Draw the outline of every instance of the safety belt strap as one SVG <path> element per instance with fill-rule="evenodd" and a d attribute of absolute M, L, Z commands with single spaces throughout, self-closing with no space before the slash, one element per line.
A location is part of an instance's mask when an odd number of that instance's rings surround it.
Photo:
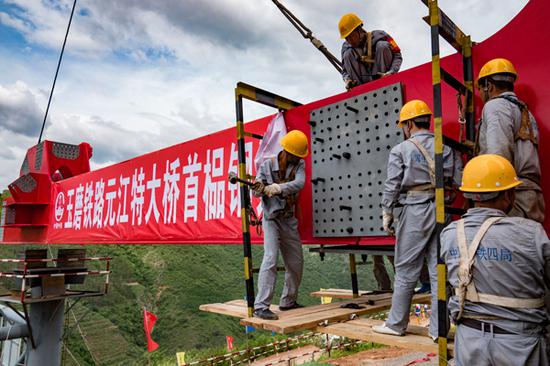
<path fill-rule="evenodd" d="M 458 273 L 458 287 L 456 291 L 459 301 L 460 307 L 458 317 L 460 319 L 464 310 L 465 299 L 473 302 L 484 303 L 511 308 L 538 308 L 544 305 L 544 298 L 532 298 L 528 299 L 520 298 L 515 298 L 479 293 L 476 288 L 472 276 L 472 267 L 474 263 L 476 254 L 481 241 L 491 226 L 503 218 L 501 217 L 494 217 L 486 220 L 481 226 L 468 247 L 464 227 L 464 219 L 457 221 L 457 239 L 460 253 L 460 257 Z"/>
<path fill-rule="evenodd" d="M 367 32 L 366 53 L 366 55 L 361 56 L 361 61 L 365 63 L 368 63 L 373 64 L 375 61 L 373 55 L 373 43 L 372 45 L 373 37 L 372 32 Z"/>
<path fill-rule="evenodd" d="M 406 141 L 409 141 L 413 143 L 421 153 L 427 162 L 428 163 L 430 179 L 432 187 L 433 189 L 435 186 L 435 163 L 433 159 L 430 155 L 426 148 L 413 138 L 410 138 Z"/>
<path fill-rule="evenodd" d="M 510 95 L 501 95 L 493 98 L 494 99 L 504 99 L 511 103 L 515 105 L 520 109 L 521 115 L 521 122 L 520 127 L 514 137 L 516 141 L 519 139 L 524 140 L 528 140 L 532 142 L 536 147 L 538 144 L 533 129 L 531 122 L 528 106 L 523 102 L 521 100 L 517 99 Z"/>

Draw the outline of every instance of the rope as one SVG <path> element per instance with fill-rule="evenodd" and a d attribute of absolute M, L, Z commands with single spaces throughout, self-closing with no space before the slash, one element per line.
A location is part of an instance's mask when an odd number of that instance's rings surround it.
<path fill-rule="evenodd" d="M 58 62 L 57 67 L 49 97 L 45 113 L 44 118 L 39 137 L 38 142 L 40 144 L 42 137 L 48 114 L 56 82 L 60 67 L 63 55 L 71 24 L 77 0 L 74 0 L 72 9 L 64 40 L 62 48 Z"/>

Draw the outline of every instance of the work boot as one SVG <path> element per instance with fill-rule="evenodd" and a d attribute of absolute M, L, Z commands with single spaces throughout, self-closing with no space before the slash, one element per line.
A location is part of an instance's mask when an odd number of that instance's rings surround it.
<path fill-rule="evenodd" d="M 292 305 L 288 306 L 279 306 L 279 308 L 281 311 L 285 311 L 294 309 L 303 308 L 304 306 L 299 304 L 296 302 L 295 301 Z"/>
<path fill-rule="evenodd" d="M 269 309 L 265 308 L 267 309 L 255 309 L 253 313 L 254 316 L 262 319 L 269 320 L 277 320 L 278 318 L 278 316 Z"/>
<path fill-rule="evenodd" d="M 428 283 L 422 283 L 420 288 L 415 289 L 415 294 L 431 293 L 431 285 L 428 281 Z"/>
<path fill-rule="evenodd" d="M 377 333 L 390 335 L 397 336 L 402 336 L 406 335 L 402 332 L 399 332 L 387 327 L 385 323 L 381 324 L 383 325 L 376 325 L 372 327 L 373 331 Z"/>

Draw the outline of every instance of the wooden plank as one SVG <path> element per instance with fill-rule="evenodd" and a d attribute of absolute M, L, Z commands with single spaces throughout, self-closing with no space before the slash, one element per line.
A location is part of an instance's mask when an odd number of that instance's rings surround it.
<path fill-rule="evenodd" d="M 254 328 L 269 330 L 285 334 L 301 330 L 312 329 L 316 327 L 322 322 L 326 322 L 330 323 L 349 320 L 354 313 L 356 316 L 379 312 L 388 309 L 391 305 L 391 298 L 388 298 L 386 293 L 379 295 L 372 295 L 368 297 L 364 296 L 353 300 L 320 305 L 278 313 L 280 319 L 276 320 L 265 320 L 257 318 L 245 318 L 241 320 L 241 324 L 256 327 Z M 415 295 L 413 299 L 413 303 L 429 303 L 430 294 Z M 361 309 L 340 308 L 341 304 L 354 303 L 365 307 Z M 369 305 L 369 301 L 372 301 L 372 296 L 376 296 L 378 300 L 374 301 L 374 305 Z"/>
<path fill-rule="evenodd" d="M 215 313 L 225 315 L 241 318 L 247 316 L 247 308 L 242 306 L 238 306 L 232 305 L 225 303 L 216 303 L 212 304 L 204 304 L 199 306 L 199 310 L 207 312 Z"/>
<path fill-rule="evenodd" d="M 381 325 L 384 321 L 365 318 L 361 318 L 346 322 L 331 324 L 327 326 L 319 326 L 315 328 L 316 332 L 346 337 L 359 340 L 414 350 L 430 353 L 438 353 L 438 346 L 428 335 L 428 328 L 414 325 L 409 325 L 406 331 L 406 335 L 401 337 L 375 333 L 372 329 L 372 325 Z M 449 348 L 452 354 L 454 347 L 452 341 L 449 341 Z M 455 334 L 451 334 L 449 339 L 453 339 Z"/>
<path fill-rule="evenodd" d="M 329 297 L 336 298 L 349 299 L 353 298 L 353 294 L 352 290 L 344 289 L 334 289 L 329 289 L 324 290 L 320 291 L 317 291 L 310 293 L 310 296 L 315 297 Z M 374 295 L 371 291 L 359 291 L 359 296 L 369 296 Z M 391 297 L 393 295 L 389 292 L 383 295 Z"/>

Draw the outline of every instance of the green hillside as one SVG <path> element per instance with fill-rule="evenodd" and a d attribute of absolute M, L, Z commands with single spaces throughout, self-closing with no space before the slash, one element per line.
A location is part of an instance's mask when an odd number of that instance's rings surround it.
<path fill-rule="evenodd" d="M 152 336 L 161 347 L 151 355 L 151 364 L 175 364 L 175 352 L 184 351 L 191 357 L 209 354 L 211 349 L 224 347 L 226 335 L 234 336 L 236 346 L 243 345 L 247 338 L 236 318 L 202 312 L 197 309 L 201 304 L 228 301 L 244 297 L 242 245 L 188 245 L 140 246 L 122 245 L 118 246 L 88 246 L 88 253 L 113 256 L 110 292 L 106 297 L 83 300 L 74 307 L 66 322 L 67 344 L 64 360 L 65 365 L 118 365 L 149 364 L 143 327 L 142 309 L 144 305 L 159 317 Z M 304 250 L 306 264 L 299 302 L 305 305 L 318 304 L 320 299 L 312 298 L 307 294 L 322 287 L 351 288 L 347 256 L 327 255 L 324 262 L 320 261 L 319 255 L 309 253 L 306 246 Z M 373 288 L 372 265 L 359 266 L 360 288 Z M 260 265 L 262 251 L 261 245 L 253 248 L 255 267 Z M 4 247 L 1 255 L 9 257 L 22 248 Z M 249 334 L 249 340 L 259 337 L 270 338 L 271 334 L 257 331 Z M 275 302 L 280 294 L 283 277 L 280 273 Z M 98 280 L 88 280 L 87 287 L 99 286 Z M 81 319 L 79 328 L 75 326 L 75 319 Z M 54 253 L 58 247 L 51 247 Z"/>

